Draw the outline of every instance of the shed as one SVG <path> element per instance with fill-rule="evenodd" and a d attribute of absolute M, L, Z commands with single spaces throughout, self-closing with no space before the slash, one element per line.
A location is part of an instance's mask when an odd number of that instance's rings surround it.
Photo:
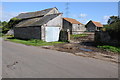
<path fill-rule="evenodd" d="M 86 24 L 86 27 L 87 31 L 99 31 L 103 26 L 100 22 L 96 22 L 91 20 Z"/>
<path fill-rule="evenodd" d="M 69 30 L 70 32 L 70 34 L 80 34 L 84 32 L 86 30 L 85 25 L 74 19 L 70 18 L 63 18 L 63 29 L 65 30 Z"/>

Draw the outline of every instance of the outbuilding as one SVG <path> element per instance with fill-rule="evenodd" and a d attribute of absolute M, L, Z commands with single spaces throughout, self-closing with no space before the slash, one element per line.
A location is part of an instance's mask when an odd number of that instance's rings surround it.
<path fill-rule="evenodd" d="M 68 31 L 66 30 L 70 31 L 70 34 L 80 34 L 84 32 L 85 31 L 86 31 L 85 25 L 74 19 L 70 18 L 63 18 L 63 30 L 64 30 Z"/>
<path fill-rule="evenodd" d="M 100 22 L 96 22 L 91 20 L 86 24 L 86 27 L 87 31 L 94 32 L 95 31 L 99 31 L 103 26 Z"/>
<path fill-rule="evenodd" d="M 22 21 L 17 24 L 14 28 L 14 36 L 15 38 L 26 39 L 39 39 L 47 42 L 58 41 L 59 37 L 59 33 L 62 27 L 62 13 L 59 13 L 58 9 L 56 8 L 48 8 L 50 9 L 41 10 L 43 11 L 32 12 L 26 13 L 22 13 L 15 18 L 22 19 Z"/>

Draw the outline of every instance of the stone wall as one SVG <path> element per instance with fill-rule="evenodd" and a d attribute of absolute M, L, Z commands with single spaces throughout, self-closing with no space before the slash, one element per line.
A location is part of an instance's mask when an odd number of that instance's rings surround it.
<path fill-rule="evenodd" d="M 20 27 L 15 27 L 14 30 L 14 36 L 15 38 L 26 39 L 41 39 L 41 28 L 39 27 L 22 27 L 18 28 Z"/>
<path fill-rule="evenodd" d="M 112 36 L 108 33 L 110 32 L 100 31 L 95 31 L 95 36 L 94 40 L 95 38 L 95 43 L 100 44 L 105 44 L 117 46 L 120 46 L 120 40 L 112 38 Z"/>
<path fill-rule="evenodd" d="M 60 32 L 59 41 L 69 41 L 70 39 L 70 32 L 69 32 L 62 30 Z"/>

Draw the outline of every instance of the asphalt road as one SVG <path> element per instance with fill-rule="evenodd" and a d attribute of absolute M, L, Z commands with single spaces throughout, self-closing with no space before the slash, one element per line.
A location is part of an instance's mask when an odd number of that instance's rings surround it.
<path fill-rule="evenodd" d="M 6 41 L 3 41 L 2 48 L 2 77 L 5 78 L 117 78 L 118 76 L 118 65 L 115 63 L 104 61 L 87 57 L 75 56 L 69 53 L 61 52 L 52 50 L 44 49 L 43 49 L 39 47 L 28 46 L 20 44 L 10 42 Z"/>
<path fill-rule="evenodd" d="M 0 38 L 0 80 L 2 77 L 1 78 L 2 73 L 2 38 Z"/>

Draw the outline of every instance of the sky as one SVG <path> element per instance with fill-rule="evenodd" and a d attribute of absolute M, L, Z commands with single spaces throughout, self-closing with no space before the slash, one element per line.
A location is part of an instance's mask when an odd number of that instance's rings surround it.
<path fill-rule="evenodd" d="M 109 17 L 115 15 L 115 16 L 118 15 L 118 2 L 69 2 L 68 5 L 69 3 L 68 8 L 70 9 L 66 10 L 67 5 L 66 7 L 66 2 L 3 2 L 2 4 L 2 8 L 0 8 L 2 12 L 2 21 L 9 21 L 9 19 L 16 16 L 21 13 L 30 12 L 38 11 L 49 8 L 57 7 L 60 12 L 63 13 L 63 17 L 67 17 L 75 19 L 81 22 L 81 23 L 85 24 L 90 20 L 101 22 L 102 24 L 106 24 Z M 66 13 L 68 10 L 68 16 Z"/>

